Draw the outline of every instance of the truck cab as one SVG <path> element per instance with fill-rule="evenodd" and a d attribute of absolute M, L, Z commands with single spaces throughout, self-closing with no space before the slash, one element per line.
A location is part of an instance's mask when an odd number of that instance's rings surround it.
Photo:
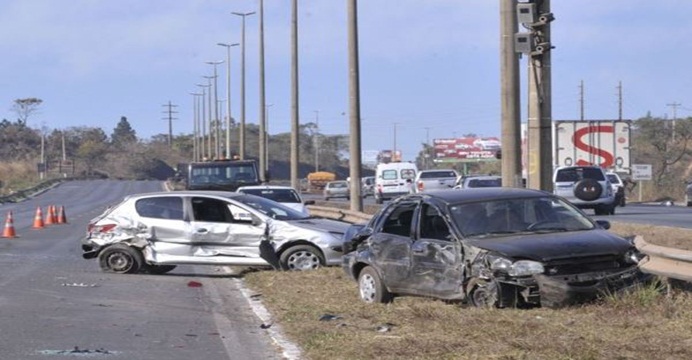
<path fill-rule="evenodd" d="M 198 162 L 188 163 L 184 168 L 184 176 L 182 180 L 185 184 L 184 188 L 187 190 L 210 190 L 235 191 L 241 186 L 261 185 L 257 163 L 255 160 L 220 160 L 218 161 Z"/>

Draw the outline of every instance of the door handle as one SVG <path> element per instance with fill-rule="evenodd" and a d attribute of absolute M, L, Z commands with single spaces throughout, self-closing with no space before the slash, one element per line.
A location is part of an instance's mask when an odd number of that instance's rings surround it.
<path fill-rule="evenodd" d="M 196 232 L 200 234 L 203 234 L 208 232 L 208 229 L 204 228 L 200 228 L 199 230 L 198 228 Z"/>

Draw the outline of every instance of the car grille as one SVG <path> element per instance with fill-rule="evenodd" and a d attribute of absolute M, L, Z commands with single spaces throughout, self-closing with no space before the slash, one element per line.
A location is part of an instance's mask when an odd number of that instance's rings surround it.
<path fill-rule="evenodd" d="M 616 271 L 620 270 L 626 267 L 626 265 L 622 263 L 622 256 L 612 255 L 605 255 L 601 256 L 596 256 L 577 258 L 573 258 L 550 261 L 545 266 L 545 274 L 550 276 L 557 275 L 568 275 L 594 272 L 607 271 L 611 270 Z"/>

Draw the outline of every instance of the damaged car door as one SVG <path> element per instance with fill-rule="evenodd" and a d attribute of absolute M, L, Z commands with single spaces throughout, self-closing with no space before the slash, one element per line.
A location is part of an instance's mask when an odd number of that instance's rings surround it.
<path fill-rule="evenodd" d="M 405 201 L 391 207 L 388 212 L 384 221 L 379 225 L 380 229 L 374 232 L 370 240 L 370 249 L 372 252 L 373 260 L 382 273 L 384 280 L 388 287 L 395 290 L 408 288 L 409 284 L 409 273 L 411 266 L 412 222 L 417 203 L 413 201 Z"/>
<path fill-rule="evenodd" d="M 462 276 L 461 245 L 452 232 L 449 224 L 439 209 L 430 203 L 422 202 L 417 212 L 418 217 L 415 223 L 417 230 L 415 234 L 415 239 L 411 244 L 411 270 L 410 283 L 411 291 L 421 295 L 428 295 L 432 291 L 435 295 L 443 297 L 457 297 L 462 283 Z"/>
<path fill-rule="evenodd" d="M 224 257 L 230 256 L 235 257 L 248 258 L 248 263 L 260 261 L 259 246 L 265 231 L 264 224 L 248 210 L 226 201 L 214 198 L 204 197 L 191 197 L 192 218 L 191 225 L 192 229 L 189 255 L 197 257 L 200 262 L 205 257 L 213 257 L 222 263 Z"/>

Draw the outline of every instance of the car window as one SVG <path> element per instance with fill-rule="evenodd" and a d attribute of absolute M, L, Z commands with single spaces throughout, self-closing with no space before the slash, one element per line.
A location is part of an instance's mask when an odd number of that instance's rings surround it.
<path fill-rule="evenodd" d="M 192 202 L 193 216 L 196 221 L 209 222 L 217 222 L 230 223 L 234 221 L 233 216 L 228 206 L 228 202 L 216 199 L 199 197 L 193 197 Z"/>
<path fill-rule="evenodd" d="M 143 217 L 162 219 L 179 220 L 183 220 L 183 211 L 182 198 L 170 196 L 164 197 L 156 197 L 140 199 L 136 201 L 135 208 L 138 214 Z"/>
<path fill-rule="evenodd" d="M 423 204 L 421 213 L 420 228 L 420 237 L 423 238 L 443 240 L 451 240 L 451 232 L 441 213 L 436 208 L 428 204 Z"/>
<path fill-rule="evenodd" d="M 293 189 L 283 189 L 260 188 L 256 189 L 240 189 L 239 192 L 259 196 L 275 201 L 285 203 L 301 203 L 299 196 Z"/>
<path fill-rule="evenodd" d="M 416 171 L 413 169 L 402 169 L 401 172 L 401 178 L 404 179 L 411 179 L 411 180 L 415 179 L 416 175 Z"/>
<path fill-rule="evenodd" d="M 583 179 L 591 179 L 599 181 L 604 181 L 605 179 L 603 172 L 600 168 L 586 167 L 577 167 L 573 168 L 559 169 L 556 175 L 556 182 L 575 182 L 579 181 Z"/>
<path fill-rule="evenodd" d="M 617 175 L 612 174 L 608 174 L 606 175 L 609 181 L 610 182 L 614 184 L 620 184 L 620 181 Z"/>
<path fill-rule="evenodd" d="M 426 171 L 420 173 L 420 179 L 431 178 L 452 177 L 456 178 L 456 174 L 452 171 Z"/>
<path fill-rule="evenodd" d="M 246 194 L 233 197 L 233 199 L 259 211 L 269 217 L 279 220 L 300 220 L 309 218 L 309 216 L 302 213 L 277 202 L 257 196 Z"/>
<path fill-rule="evenodd" d="M 476 188 L 477 187 L 501 187 L 502 185 L 501 179 L 469 179 L 468 183 L 467 183 L 466 187 Z"/>
<path fill-rule="evenodd" d="M 402 236 L 410 236 L 411 232 L 411 226 L 416 203 L 410 202 L 406 202 L 397 205 L 388 215 L 382 227 L 382 232 Z"/>
<path fill-rule="evenodd" d="M 385 180 L 397 180 L 397 171 L 395 170 L 385 170 L 383 171 L 382 172 L 382 179 Z"/>

